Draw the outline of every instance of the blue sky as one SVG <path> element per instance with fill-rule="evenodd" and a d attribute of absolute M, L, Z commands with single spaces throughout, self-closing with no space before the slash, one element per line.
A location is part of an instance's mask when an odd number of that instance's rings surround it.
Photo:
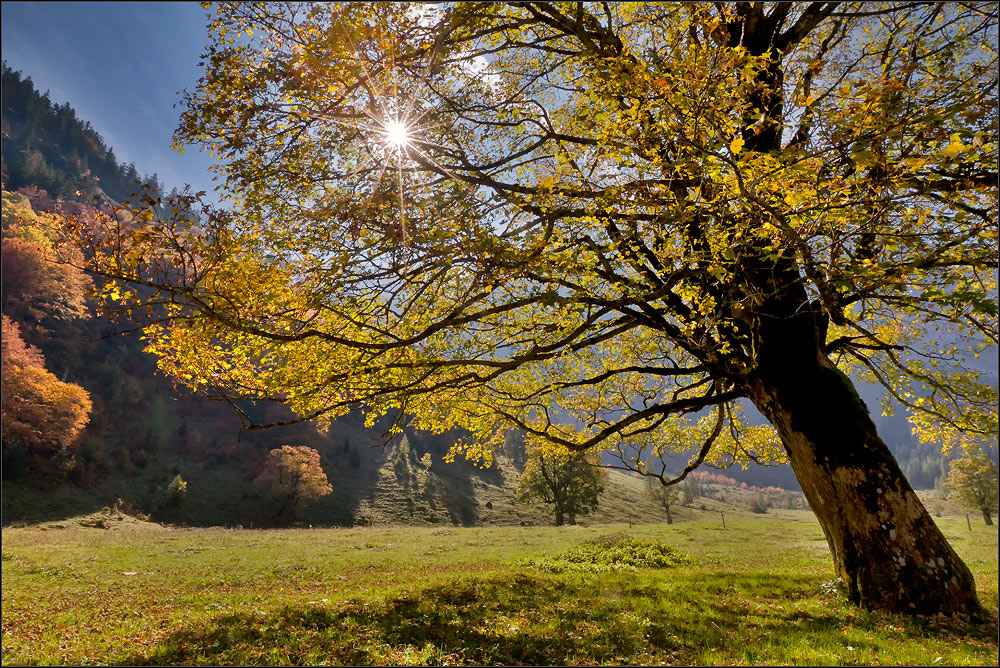
<path fill-rule="evenodd" d="M 157 174 L 161 183 L 169 189 L 189 183 L 211 193 L 210 157 L 193 146 L 182 155 L 169 149 L 180 114 L 178 91 L 194 87 L 202 69 L 197 66 L 207 40 L 206 11 L 196 2 L 2 2 L 2 56 L 9 67 L 32 79 L 37 90 L 48 91 L 54 104 L 69 102 L 82 120 L 89 121 L 122 163 L 134 162 L 141 175 Z"/>

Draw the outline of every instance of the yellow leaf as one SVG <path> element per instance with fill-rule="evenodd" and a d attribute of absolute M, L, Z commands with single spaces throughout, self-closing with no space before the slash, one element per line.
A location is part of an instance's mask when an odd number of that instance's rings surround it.
<path fill-rule="evenodd" d="M 730 150 L 735 154 L 739 154 L 742 150 L 744 146 L 745 142 L 742 138 L 738 136 L 732 140 L 729 146 Z"/>
<path fill-rule="evenodd" d="M 943 151 L 943 155 L 950 159 L 954 159 L 967 148 L 961 143 L 961 140 L 957 140 L 953 140 Z"/>

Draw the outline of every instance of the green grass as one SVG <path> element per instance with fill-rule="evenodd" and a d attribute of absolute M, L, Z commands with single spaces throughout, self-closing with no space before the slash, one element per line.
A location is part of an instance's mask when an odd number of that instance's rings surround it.
<path fill-rule="evenodd" d="M 622 532 L 611 534 L 581 544 L 553 557 L 546 556 L 517 560 L 514 565 L 526 566 L 545 571 L 559 573 L 570 571 L 596 573 L 625 570 L 669 568 L 692 562 L 690 557 L 659 541 L 633 537 Z"/>
<path fill-rule="evenodd" d="M 725 530 L 719 520 L 671 525 L 565 527 L 401 528 L 247 531 L 216 529 L 171 529 L 111 516 L 107 529 L 90 528 L 94 518 L 3 531 L 3 664 L 878 664 L 997 665 L 997 534 L 995 528 L 974 524 L 970 533 L 963 517 L 938 520 L 946 534 L 975 574 L 981 602 L 993 612 L 990 620 L 974 624 L 910 619 L 854 609 L 828 583 L 832 573 L 823 534 L 809 512 L 784 511 L 763 516 L 729 518 Z M 562 556 L 586 545 L 655 545 L 657 541 L 687 556 L 661 568 L 552 572 L 518 561 Z M 638 539 L 621 543 L 599 538 L 620 532 Z"/>

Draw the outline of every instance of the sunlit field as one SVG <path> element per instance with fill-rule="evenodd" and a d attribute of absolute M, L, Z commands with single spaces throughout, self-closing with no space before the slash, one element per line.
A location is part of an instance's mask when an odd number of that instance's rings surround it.
<path fill-rule="evenodd" d="M 988 618 L 977 622 L 905 618 L 861 611 L 846 603 L 831 575 L 830 560 L 819 526 L 807 511 L 779 511 L 750 519 L 663 525 L 538 528 L 384 528 L 265 531 L 166 528 L 111 514 L 3 531 L 3 664 L 848 664 L 997 665 L 997 529 L 954 517 L 938 520 L 952 544 L 973 571 Z M 619 544 L 659 546 L 677 558 L 665 567 L 631 566 L 619 554 L 601 550 L 627 536 L 642 539 Z M 600 560 L 582 564 L 560 557 L 582 546 Z"/>

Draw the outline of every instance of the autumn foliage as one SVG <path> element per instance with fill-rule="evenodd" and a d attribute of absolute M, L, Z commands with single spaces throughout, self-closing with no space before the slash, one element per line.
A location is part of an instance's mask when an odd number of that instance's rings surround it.
<path fill-rule="evenodd" d="M 2 312 L 20 321 L 34 324 L 50 319 L 71 319 L 86 316 L 85 294 L 92 282 L 79 268 L 84 263 L 79 248 L 59 242 L 58 231 L 62 220 L 56 215 L 35 212 L 24 194 L 3 191 L 2 284 Z"/>
<path fill-rule="evenodd" d="M 41 474 L 64 473 L 72 463 L 72 447 L 77 436 L 88 422 L 91 405 L 89 394 L 81 386 L 61 381 L 44 368 L 44 359 L 37 349 L 24 343 L 17 325 L 4 314 L 2 318 L 2 431 L 4 466 L 18 469 L 27 462 Z"/>
<path fill-rule="evenodd" d="M 951 466 L 945 486 L 950 489 L 949 500 L 968 510 L 981 512 L 986 524 L 993 525 L 992 513 L 996 512 L 1000 503 L 998 496 L 998 468 L 995 462 L 976 445 L 969 445 L 960 458 L 952 461 Z"/>
<path fill-rule="evenodd" d="M 320 463 L 320 455 L 315 449 L 304 446 L 284 445 L 271 451 L 264 470 L 254 481 L 257 486 L 267 492 L 280 505 L 276 515 L 280 518 L 290 511 L 297 511 L 306 505 L 332 493 L 333 489 L 329 483 Z"/>

